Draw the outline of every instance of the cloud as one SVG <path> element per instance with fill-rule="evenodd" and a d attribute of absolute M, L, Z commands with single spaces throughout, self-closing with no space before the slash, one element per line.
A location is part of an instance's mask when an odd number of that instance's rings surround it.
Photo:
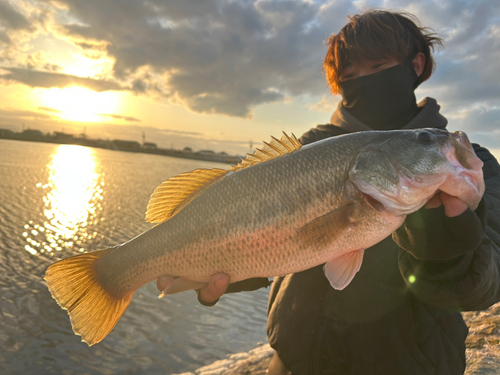
<path fill-rule="evenodd" d="M 51 117 L 50 115 L 43 113 L 36 112 L 32 111 L 15 109 L 11 108 L 0 108 L 0 117 L 6 119 L 50 119 Z"/>
<path fill-rule="evenodd" d="M 31 87 L 37 87 L 50 88 L 54 87 L 61 88 L 75 86 L 79 86 L 87 88 L 97 92 L 100 92 L 112 90 L 123 90 L 124 88 L 115 82 L 88 78 L 84 78 L 72 75 L 43 71 L 20 68 L 1 67 L 0 69 L 10 73 L 0 75 L 0 80 L 8 82 L 17 82 L 22 83 Z"/>
<path fill-rule="evenodd" d="M 225 114 L 230 116 L 251 117 L 255 107 L 268 103 L 282 102 L 290 97 L 322 98 L 328 91 L 322 71 L 322 62 L 327 49 L 323 43 L 332 32 L 338 32 L 346 22 L 346 16 L 363 11 L 366 6 L 406 10 L 416 14 L 425 26 L 431 27 L 445 39 L 445 48 L 437 53 L 438 67 L 433 76 L 418 89 L 417 95 L 436 97 L 450 120 L 450 125 L 490 131 L 495 126 L 496 106 L 500 97 L 500 2 L 494 0 L 457 2 L 453 0 L 430 1 L 404 0 L 373 0 L 369 1 L 333 0 L 320 1 L 302 0 L 251 0 L 243 1 L 221 0 L 151 0 L 143 2 L 133 1 L 116 3 L 97 0 L 58 0 L 57 3 L 33 0 L 35 10 L 28 12 L 4 2 L 0 11 L 0 41 L 17 43 L 11 36 L 14 31 L 32 32 L 43 24 L 47 31 L 74 44 L 90 57 L 106 55 L 114 61 L 110 80 L 77 77 L 58 73 L 56 66 L 50 67 L 37 58 L 31 65 L 26 61 L 9 70 L 1 79 L 25 83 L 33 87 L 65 87 L 79 85 L 98 91 L 128 89 L 138 94 L 159 97 L 184 106 L 193 112 Z M 330 111 L 324 99 L 309 108 L 316 111 Z M 42 23 L 45 12 L 51 14 L 50 22 Z M 466 124 L 474 124 L 477 115 L 483 123 L 475 127 Z"/>
<path fill-rule="evenodd" d="M 84 40 L 109 42 L 106 46 L 107 53 L 115 59 L 114 72 L 119 79 L 133 79 L 133 90 L 141 93 L 156 92 L 198 113 L 218 113 L 242 117 L 250 117 L 254 107 L 260 104 L 282 101 L 288 96 L 317 93 L 325 89 L 324 79 L 321 73 L 321 63 L 326 49 L 322 43 L 328 34 L 326 25 L 318 18 L 321 12 L 321 5 L 307 1 L 293 1 L 281 2 L 265 0 L 243 2 L 229 1 L 207 1 L 202 4 L 197 1 L 171 1 L 129 2 L 121 4 L 120 11 L 95 0 L 90 0 L 85 4 L 68 0 L 64 1 L 71 16 L 80 22 L 63 25 L 67 35 L 80 43 Z M 137 77 L 138 72 L 146 68 L 150 74 L 150 78 Z M 354 5 L 342 0 L 342 10 L 354 9 Z"/>
<path fill-rule="evenodd" d="M 11 40 L 7 33 L 3 30 L 0 30 L 0 42 L 6 44 L 10 44 L 11 42 Z"/>
<path fill-rule="evenodd" d="M 0 2 L 0 24 L 6 28 L 14 30 L 19 30 L 34 31 L 34 27 L 25 16 L 16 10 L 7 2 Z"/>
<path fill-rule="evenodd" d="M 308 106 L 308 110 L 313 110 L 324 113 L 333 113 L 336 108 L 338 103 L 340 99 L 339 97 L 334 97 L 330 95 L 326 96 L 327 95 L 323 95 L 320 101 L 312 105 Z"/>
<path fill-rule="evenodd" d="M 36 3 L 31 3 L 21 0 L 16 1 L 0 1 L 0 62 L 10 61 L 14 61 L 31 49 L 30 41 L 37 36 L 41 29 L 46 28 L 48 17 L 51 12 L 48 8 Z"/>
<path fill-rule="evenodd" d="M 100 116 L 110 117 L 116 119 L 120 119 L 124 120 L 128 122 L 141 122 L 141 120 L 134 117 L 129 116 L 125 116 L 113 114 L 100 114 Z"/>
<path fill-rule="evenodd" d="M 57 72 L 63 69 L 60 66 L 49 62 L 47 62 L 43 53 L 39 51 L 35 53 L 27 55 L 22 67 L 23 68 L 31 70 L 39 70 L 53 72 Z"/>
<path fill-rule="evenodd" d="M 42 110 L 48 112 L 57 113 L 61 113 L 61 111 L 53 108 L 40 106 L 36 109 Z"/>
<path fill-rule="evenodd" d="M 454 112 L 448 114 L 448 118 L 452 127 L 457 130 L 461 130 L 470 133 L 477 133 L 490 134 L 497 133 L 497 137 L 500 136 L 500 110 L 499 106 L 491 107 L 484 105 L 476 105 L 472 106 L 469 106 Z"/>
<path fill-rule="evenodd" d="M 93 7 L 71 0 L 63 0 L 72 16 L 81 23 L 62 25 L 68 34 L 80 42 L 84 40 L 106 42 L 106 52 L 115 59 L 114 72 L 120 79 L 133 79 L 133 91 L 140 93 L 156 92 L 198 113 L 221 113 L 233 116 L 248 117 L 252 115 L 252 109 L 260 104 L 282 101 L 287 97 L 304 95 L 321 96 L 327 92 L 321 65 L 326 51 L 323 41 L 333 32 L 337 32 L 345 24 L 347 15 L 359 12 L 358 3 L 346 0 L 319 2 L 297 0 L 285 1 L 264 0 L 240 2 L 221 0 L 203 2 L 203 6 L 195 6 L 195 1 L 164 1 L 156 0 L 145 3 L 130 2 L 122 5 L 118 13 L 114 7 L 101 5 L 97 0 L 89 0 Z M 442 67 L 433 79 L 434 83 L 447 89 L 446 96 L 451 105 L 461 105 L 465 100 L 489 97 L 498 91 L 498 83 L 489 81 L 489 88 L 484 85 L 484 77 L 500 76 L 498 62 L 498 33 L 494 30 L 500 7 L 494 1 L 458 3 L 444 0 L 434 7 L 425 6 L 416 1 L 371 1 L 371 6 L 382 6 L 395 9 L 409 9 L 422 18 L 424 24 L 432 27 L 445 37 L 447 49 L 438 56 Z M 462 61 L 465 56 L 489 56 L 488 61 Z M 466 80 L 468 89 L 457 90 L 456 85 L 461 85 Z M 136 77 L 139 71 L 147 70 L 147 77 Z M 485 68 L 483 72 L 473 68 L 474 64 Z"/>

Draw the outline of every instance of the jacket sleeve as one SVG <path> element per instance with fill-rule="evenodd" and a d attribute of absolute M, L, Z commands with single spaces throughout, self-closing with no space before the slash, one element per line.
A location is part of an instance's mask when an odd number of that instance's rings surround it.
<path fill-rule="evenodd" d="M 450 246 L 442 241 L 441 246 L 455 247 L 457 256 L 453 258 L 449 256 L 449 251 L 440 259 L 431 259 L 424 257 L 417 257 L 418 249 L 413 249 L 408 237 L 419 235 L 410 227 L 403 228 L 405 235 L 393 235 L 394 240 L 402 248 L 399 253 L 399 265 L 400 271 L 408 287 L 417 298 L 423 302 L 443 309 L 476 310 L 484 310 L 500 300 L 500 166 L 493 156 L 486 149 L 476 146 L 475 151 L 485 164 L 483 168 L 486 190 L 482 201 L 475 213 L 466 213 L 477 215 L 482 227 L 473 229 L 481 234 L 475 245 L 467 242 L 468 238 L 462 238 Z M 460 216 L 454 221 L 450 220 L 447 225 L 454 224 L 459 226 Z"/>

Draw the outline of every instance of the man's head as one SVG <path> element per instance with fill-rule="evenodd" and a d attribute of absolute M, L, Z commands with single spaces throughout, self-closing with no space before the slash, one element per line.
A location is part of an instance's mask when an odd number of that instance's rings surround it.
<path fill-rule="evenodd" d="M 323 64 L 328 84 L 334 94 L 339 94 L 339 83 L 345 79 L 344 72 L 348 71 L 351 66 L 371 61 L 375 62 L 385 59 L 402 63 L 409 59 L 413 59 L 419 52 L 425 57 L 423 69 L 417 80 L 416 85 L 428 79 L 431 75 L 435 65 L 432 52 L 436 45 L 442 46 L 442 40 L 430 30 L 424 27 L 419 27 L 417 18 L 411 14 L 400 12 L 394 12 L 379 10 L 369 10 L 362 14 L 358 14 L 352 17 L 348 17 L 349 21 L 337 35 L 333 34 L 328 40 L 329 48 Z"/>

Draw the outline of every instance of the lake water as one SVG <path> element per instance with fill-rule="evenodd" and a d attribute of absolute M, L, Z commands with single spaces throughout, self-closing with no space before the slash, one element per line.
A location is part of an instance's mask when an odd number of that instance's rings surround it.
<path fill-rule="evenodd" d="M 258 342 L 266 341 L 265 328 L 268 290 L 227 295 L 213 308 L 203 307 L 197 302 L 195 293 L 190 291 L 158 299 L 158 291 L 153 282 L 137 291 L 130 305 L 111 334 L 96 346 L 89 347 L 72 332 L 67 313 L 52 299 L 43 279 L 47 266 L 58 260 L 83 252 L 98 250 L 126 241 L 151 227 L 143 220 L 150 193 L 166 178 L 198 168 L 229 167 L 220 164 L 144 154 L 138 154 L 74 146 L 0 140 L 0 374 L 169 374 L 192 370 L 233 353 L 251 349 Z"/>

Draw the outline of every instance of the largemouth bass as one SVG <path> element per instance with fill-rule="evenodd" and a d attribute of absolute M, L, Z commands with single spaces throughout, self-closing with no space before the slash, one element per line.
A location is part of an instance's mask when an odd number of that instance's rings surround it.
<path fill-rule="evenodd" d="M 324 263 L 325 274 L 334 288 L 342 289 L 347 286 L 361 266 L 364 251 L 388 236 L 402 224 L 408 214 L 424 206 L 439 190 L 458 197 L 475 210 L 484 192 L 482 166 L 465 134 L 436 129 L 412 130 L 362 132 L 330 138 L 302 147 L 296 138 L 283 134 L 281 140 L 274 139 L 232 169 L 200 169 L 165 180 L 152 194 L 146 213 L 146 220 L 157 225 L 126 243 L 114 247 L 61 260 L 48 268 L 45 277 L 50 291 L 60 306 L 68 311 L 74 332 L 90 345 L 100 342 L 113 329 L 139 287 L 163 275 L 178 277 L 180 287 L 170 293 L 205 283 L 217 272 L 229 274 L 231 283 L 253 277 L 267 277 L 299 272 Z"/>

